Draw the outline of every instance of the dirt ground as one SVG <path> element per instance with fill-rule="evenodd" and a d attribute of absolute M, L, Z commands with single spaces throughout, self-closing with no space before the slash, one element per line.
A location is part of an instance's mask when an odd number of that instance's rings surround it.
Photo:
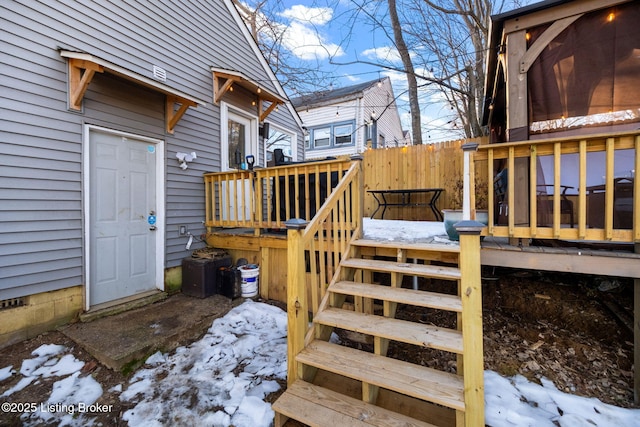
<path fill-rule="evenodd" d="M 638 408 L 633 403 L 633 334 L 625 325 L 632 314 L 633 294 L 633 282 L 629 280 L 612 281 L 585 276 L 530 272 L 502 269 L 484 269 L 483 274 L 484 342 L 485 367 L 506 376 L 520 374 L 536 382 L 543 377 L 550 379 L 560 390 L 578 395 L 597 398 L 606 403 L 628 408 Z M 0 350 L 0 369 L 9 365 L 19 370 L 23 360 L 31 358 L 31 352 L 43 344 L 62 344 L 79 360 L 86 362 L 82 375 L 91 375 L 102 385 L 103 393 L 97 404 L 113 405 L 113 410 L 96 420 L 106 426 L 124 426 L 120 415 L 130 407 L 119 401 L 119 392 L 109 391 L 119 383 L 126 389 L 128 378 L 99 364 L 85 351 L 59 332 L 51 332 Z M 419 349 L 400 345 L 390 345 L 391 357 L 416 360 L 425 365 L 455 372 L 455 360 L 439 351 Z M 51 395 L 52 384 L 60 378 L 55 377 L 41 380 L 8 397 L 0 397 L 0 402 L 44 402 Z M 455 323 L 455 318 L 434 319 L 439 314 L 425 310 L 410 310 L 406 307 L 399 307 L 398 316 L 428 323 Z M 19 417 L 0 412 L 0 426 L 21 426 Z M 435 289 L 451 285 L 432 281 L 420 281 L 419 286 L 423 289 Z M 0 382 L 0 395 L 16 383 L 15 377 Z M 614 315 L 609 306 L 613 307 L 623 320 Z M 349 342 L 353 346 L 366 345 L 358 342 Z"/>

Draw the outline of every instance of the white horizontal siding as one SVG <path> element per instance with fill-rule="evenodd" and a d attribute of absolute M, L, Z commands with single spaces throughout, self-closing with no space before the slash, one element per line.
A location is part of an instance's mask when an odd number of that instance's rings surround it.
<path fill-rule="evenodd" d="M 212 101 L 212 66 L 240 71 L 274 93 L 278 89 L 229 11 L 224 1 L 159 0 L 155 1 L 117 0 L 106 2 L 91 0 L 38 1 L 18 0 L 4 3 L 0 23 L 0 70 L 2 113 L 0 124 L 0 292 L 0 300 L 82 284 L 82 130 L 86 123 L 165 140 L 166 159 L 166 267 L 177 266 L 189 252 L 185 250 L 186 238 L 177 234 L 177 226 L 185 224 L 194 235 L 203 233 L 204 205 L 203 172 L 220 171 L 220 110 Z M 177 125 L 174 134 L 166 134 L 164 128 L 164 95 L 107 74 L 96 73 L 83 99 L 83 111 L 77 112 L 67 110 L 67 63 L 60 55 L 59 48 L 85 52 L 151 79 L 154 64 L 167 71 L 166 85 L 196 98 L 207 100 L 207 106 L 189 109 Z M 296 120 L 286 107 L 268 116 L 270 121 L 297 133 L 301 152 L 303 141 Z M 198 157 L 185 172 L 179 168 L 174 154 L 178 151 L 197 151 Z"/>

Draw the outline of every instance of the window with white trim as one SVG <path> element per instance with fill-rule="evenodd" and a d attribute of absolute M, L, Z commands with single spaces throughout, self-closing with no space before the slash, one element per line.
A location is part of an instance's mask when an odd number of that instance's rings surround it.
<path fill-rule="evenodd" d="M 312 133 L 313 135 L 313 144 L 314 148 L 325 148 L 331 145 L 331 127 L 325 127 L 323 128 L 313 129 Z"/>
<path fill-rule="evenodd" d="M 311 150 L 318 149 L 325 149 L 335 147 L 341 147 L 355 144 L 355 121 L 348 122 L 343 122 L 320 126 L 309 129 L 309 145 L 307 145 L 307 149 Z"/>
<path fill-rule="evenodd" d="M 288 162 L 297 160 L 297 147 L 296 140 L 297 142 L 296 134 L 292 131 L 270 124 L 268 135 L 266 135 L 264 141 L 266 153 L 267 165 L 274 165 L 275 160 L 274 155 L 275 150 L 281 150 L 284 156 L 284 160 Z"/>
<path fill-rule="evenodd" d="M 342 125 L 334 127 L 334 141 L 335 145 L 344 144 L 351 144 L 353 141 L 353 127 L 350 123 L 346 125 Z"/>

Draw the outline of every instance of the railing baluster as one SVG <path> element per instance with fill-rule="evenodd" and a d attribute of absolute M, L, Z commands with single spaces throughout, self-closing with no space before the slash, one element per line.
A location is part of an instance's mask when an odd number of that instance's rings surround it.
<path fill-rule="evenodd" d="M 582 139 L 579 143 L 579 176 L 578 199 L 578 234 L 580 239 L 586 239 L 587 204 L 586 191 L 587 167 L 587 141 Z"/>
<path fill-rule="evenodd" d="M 267 214 L 265 220 L 266 222 L 265 227 L 266 229 L 266 224 L 269 224 L 273 215 L 275 215 L 272 205 L 274 200 L 273 191 L 274 186 L 272 184 L 272 180 L 273 178 L 268 170 L 266 171 L 265 180 L 266 184 L 267 204 L 266 208 Z"/>
<path fill-rule="evenodd" d="M 529 196 L 530 204 L 530 217 L 531 236 L 535 237 L 537 233 L 537 222 L 538 210 L 537 201 L 538 197 L 537 178 L 537 146 L 532 146 L 530 150 L 530 164 L 529 162 L 530 174 Z"/>
<path fill-rule="evenodd" d="M 553 207 L 553 234 L 555 238 L 560 238 L 560 229 L 561 211 L 560 207 L 561 195 L 561 189 L 560 185 L 561 179 L 561 142 L 556 142 L 553 146 L 554 151 L 553 156 L 554 162 Z"/>
<path fill-rule="evenodd" d="M 508 151 L 508 172 L 507 177 L 508 181 L 507 188 L 507 208 L 508 230 L 509 237 L 514 237 L 515 233 L 515 218 L 516 214 L 515 205 L 515 149 L 511 146 Z"/>
<path fill-rule="evenodd" d="M 635 137 L 634 150 L 635 153 L 634 168 L 632 172 L 632 177 L 634 178 L 633 193 L 633 198 L 634 202 L 633 207 L 633 218 L 632 222 L 633 226 L 633 242 L 635 243 L 640 242 L 640 209 L 638 209 L 638 201 L 640 201 L 640 186 L 635 179 L 635 175 L 640 169 L 640 135 Z"/>
<path fill-rule="evenodd" d="M 316 164 L 314 167 L 315 179 L 316 185 L 314 190 L 315 192 L 315 212 L 318 212 L 320 210 L 321 202 L 321 194 L 320 192 L 321 182 L 320 167 Z"/>
<path fill-rule="evenodd" d="M 487 199 L 488 205 L 488 234 L 493 236 L 494 232 L 494 225 L 496 221 L 494 208 L 495 204 L 495 189 L 493 185 L 496 173 L 494 170 L 494 151 L 491 147 L 488 150 L 488 162 L 487 160 L 488 177 L 489 177 L 487 181 L 488 185 L 488 195 Z"/>
<path fill-rule="evenodd" d="M 476 156 L 477 161 L 487 162 L 488 183 L 492 183 L 496 173 L 496 163 L 504 161 L 509 171 L 507 178 L 508 217 L 506 226 L 497 224 L 495 206 L 497 202 L 493 189 L 488 192 L 489 224 L 487 231 L 488 236 L 504 237 L 604 241 L 629 243 L 640 242 L 640 186 L 635 186 L 635 171 L 640 165 L 640 131 L 636 130 L 607 135 L 582 136 L 578 138 L 568 137 L 481 145 Z M 550 162 L 543 165 L 553 169 L 553 178 L 545 176 L 548 180 L 548 199 L 553 217 L 549 225 L 537 222 L 538 208 L 543 208 L 541 199 L 535 199 L 534 189 L 537 181 L 541 177 L 539 164 L 543 159 Z M 528 197 L 515 199 L 516 183 L 521 178 L 529 180 Z M 633 197 L 633 201 L 619 199 L 621 192 L 625 189 L 633 188 L 633 195 L 623 196 L 628 198 Z M 565 218 L 570 210 L 567 206 L 574 208 L 571 228 Z M 574 174 L 562 173 L 562 166 L 575 168 Z M 527 224 L 522 208 L 528 203 L 529 220 Z M 635 156 L 632 160 L 624 150 L 635 150 Z M 577 189 L 570 192 L 565 190 L 565 184 Z M 528 170 L 514 170 L 527 164 Z M 572 179 L 570 183 L 561 182 L 561 178 Z M 530 157 L 527 163 L 517 160 Z M 602 182 L 598 181 L 602 174 Z"/>
<path fill-rule="evenodd" d="M 613 232 L 613 218 L 614 196 L 614 139 L 609 137 L 606 141 L 606 151 L 605 158 L 606 156 L 605 189 L 605 236 L 606 240 L 611 240 Z"/>

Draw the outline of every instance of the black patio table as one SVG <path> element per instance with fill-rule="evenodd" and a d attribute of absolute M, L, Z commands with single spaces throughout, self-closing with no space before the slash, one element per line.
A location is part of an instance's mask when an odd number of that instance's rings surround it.
<path fill-rule="evenodd" d="M 368 190 L 377 202 L 377 206 L 371 216 L 372 219 L 380 209 L 382 209 L 381 218 L 382 220 L 388 207 L 396 206 L 401 207 L 420 206 L 429 207 L 434 214 L 437 221 L 443 221 L 443 215 L 437 207 L 436 203 L 444 189 L 440 188 L 422 188 L 420 189 L 400 189 L 378 190 Z M 431 197 L 428 202 L 416 202 L 411 200 L 411 195 L 431 193 Z"/>

